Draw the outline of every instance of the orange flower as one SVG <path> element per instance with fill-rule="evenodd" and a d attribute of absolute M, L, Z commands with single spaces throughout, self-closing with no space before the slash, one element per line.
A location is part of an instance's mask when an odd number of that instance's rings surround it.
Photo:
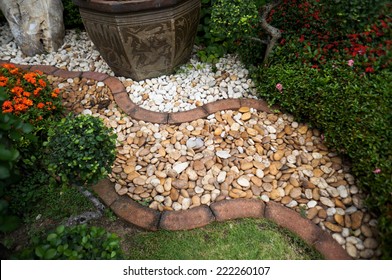
<path fill-rule="evenodd" d="M 28 106 L 32 106 L 33 105 L 33 101 L 29 99 L 25 98 L 23 98 L 23 101 L 22 101 L 24 105 Z"/>
<path fill-rule="evenodd" d="M 24 104 L 15 104 L 15 111 L 23 112 L 24 111 L 28 109 L 28 107 Z"/>
<path fill-rule="evenodd" d="M 41 102 L 37 104 L 37 108 L 40 109 L 44 108 L 45 106 L 45 104 Z"/>
<path fill-rule="evenodd" d="M 12 102 L 7 100 L 5 101 L 4 102 L 2 106 L 2 112 L 5 113 L 9 113 L 13 112 L 13 109 Z"/>
<path fill-rule="evenodd" d="M 28 97 L 32 94 L 29 92 L 23 92 L 23 96 Z"/>
<path fill-rule="evenodd" d="M 22 87 L 18 86 L 16 86 L 10 91 L 13 93 L 17 96 L 20 97 L 24 91 Z"/>
<path fill-rule="evenodd" d="M 11 69 L 9 70 L 11 74 L 15 75 L 18 74 L 18 68 L 13 68 L 15 69 Z"/>
<path fill-rule="evenodd" d="M 43 75 L 44 73 L 43 72 L 39 70 L 37 70 L 33 71 L 39 75 Z"/>
<path fill-rule="evenodd" d="M 33 91 L 34 96 L 37 97 L 42 89 L 42 88 L 39 87 L 37 88 Z"/>
<path fill-rule="evenodd" d="M 0 87 L 5 87 L 7 85 L 8 79 L 7 77 L 1 76 L 0 77 Z"/>
<path fill-rule="evenodd" d="M 16 68 L 14 64 L 6 63 L 7 64 L 3 64 L 2 67 L 8 69 L 12 69 Z"/>
<path fill-rule="evenodd" d="M 24 74 L 23 78 L 28 82 L 35 85 L 36 83 L 36 78 L 37 74 L 32 72 Z"/>
<path fill-rule="evenodd" d="M 46 82 L 44 80 L 40 79 L 38 81 L 40 86 L 43 88 L 46 87 Z"/>

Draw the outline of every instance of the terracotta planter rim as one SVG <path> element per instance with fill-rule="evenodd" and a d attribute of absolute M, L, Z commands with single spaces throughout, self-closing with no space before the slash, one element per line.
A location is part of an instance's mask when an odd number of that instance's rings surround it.
<path fill-rule="evenodd" d="M 73 0 L 73 3 L 80 8 L 96 11 L 119 14 L 122 13 L 150 10 L 168 8 L 190 0 Z"/>

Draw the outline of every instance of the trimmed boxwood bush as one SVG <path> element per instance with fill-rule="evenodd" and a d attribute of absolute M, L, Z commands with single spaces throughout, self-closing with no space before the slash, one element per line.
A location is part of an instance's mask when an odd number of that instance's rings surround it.
<path fill-rule="evenodd" d="M 391 258 L 392 246 L 392 132 L 392 96 L 391 92 L 392 84 L 392 72 L 385 70 L 376 75 L 358 75 L 347 65 L 337 63 L 331 64 L 322 70 L 314 69 L 294 64 L 274 65 L 269 68 L 260 67 L 253 77 L 257 80 L 260 96 L 272 103 L 279 104 L 283 109 L 288 111 L 301 120 L 309 122 L 323 131 L 327 145 L 335 148 L 341 153 L 349 156 L 352 162 L 352 171 L 358 180 L 360 185 L 369 195 L 367 201 L 369 208 L 380 215 L 379 226 L 383 243 L 384 258 Z M 277 84 L 281 84 L 283 88 L 280 92 L 277 88 Z"/>

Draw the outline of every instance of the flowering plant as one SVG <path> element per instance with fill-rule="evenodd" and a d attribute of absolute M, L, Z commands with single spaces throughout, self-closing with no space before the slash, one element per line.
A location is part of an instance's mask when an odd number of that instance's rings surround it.
<path fill-rule="evenodd" d="M 25 121 L 34 124 L 45 119 L 50 119 L 54 112 L 52 111 L 61 111 L 62 108 L 59 89 L 53 89 L 42 72 L 38 71 L 28 72 L 22 70 L 11 64 L 3 64 L 0 68 L 0 87 L 3 87 L 8 97 L 3 103 L 1 107 L 1 112 L 4 114 L 11 113 L 18 116 Z"/>

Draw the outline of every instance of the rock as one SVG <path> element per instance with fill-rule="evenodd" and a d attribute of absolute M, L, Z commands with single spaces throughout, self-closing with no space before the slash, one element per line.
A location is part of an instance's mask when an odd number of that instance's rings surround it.
<path fill-rule="evenodd" d="M 300 188 L 293 188 L 290 192 L 290 197 L 294 198 L 295 199 L 300 197 L 302 192 L 302 189 Z"/>
<path fill-rule="evenodd" d="M 194 161 L 193 165 L 193 169 L 196 171 L 199 171 L 204 169 L 205 167 L 203 162 L 199 160 L 195 160 L 197 161 Z"/>
<path fill-rule="evenodd" d="M 376 249 L 378 247 L 378 243 L 376 239 L 372 238 L 366 238 L 363 243 L 365 247 L 365 248 L 370 249 Z"/>
<path fill-rule="evenodd" d="M 190 169 L 188 169 L 186 173 L 187 174 L 190 181 L 196 181 L 198 179 L 198 175 L 197 174 L 194 170 Z"/>
<path fill-rule="evenodd" d="M 192 202 L 193 201 L 189 198 L 183 198 L 181 205 L 181 209 L 183 210 L 187 210 L 190 206 Z"/>
<path fill-rule="evenodd" d="M 136 185 L 143 186 L 145 185 L 146 179 L 146 178 L 141 176 L 139 177 L 138 177 L 134 179 L 133 178 L 133 183 Z"/>
<path fill-rule="evenodd" d="M 303 180 L 302 183 L 302 187 L 310 189 L 313 189 L 317 187 L 314 185 L 314 184 L 307 180 Z"/>
<path fill-rule="evenodd" d="M 318 213 L 318 209 L 316 208 L 312 208 L 308 210 L 307 214 L 307 218 L 311 220 L 315 217 L 316 217 Z"/>
<path fill-rule="evenodd" d="M 333 233 L 332 236 L 340 245 L 344 245 L 346 242 L 345 238 L 340 234 L 338 233 Z"/>
<path fill-rule="evenodd" d="M 218 151 L 216 152 L 216 156 L 218 156 L 220 158 L 226 159 L 231 157 L 230 153 L 226 151 Z"/>
<path fill-rule="evenodd" d="M 363 235 L 367 237 L 372 237 L 373 235 L 373 233 L 370 227 L 366 225 L 362 225 L 360 228 Z"/>
<path fill-rule="evenodd" d="M 339 191 L 339 195 L 341 198 L 345 198 L 348 197 L 348 191 L 346 187 L 347 186 L 340 185 L 342 186 L 338 186 L 337 189 L 338 193 Z"/>
<path fill-rule="evenodd" d="M 179 189 L 184 189 L 188 187 L 188 182 L 184 180 L 180 179 L 176 179 L 171 182 L 173 183 L 171 183 L 174 188 Z"/>
<path fill-rule="evenodd" d="M 329 207 L 335 207 L 335 204 L 328 198 L 324 197 L 320 197 L 320 202 Z"/>
<path fill-rule="evenodd" d="M 374 251 L 370 249 L 364 249 L 366 250 L 362 250 L 360 253 L 360 257 L 364 259 L 371 259 L 374 255 Z"/>
<path fill-rule="evenodd" d="M 50 1 L 44 0 L 5 0 L 0 2 L 0 9 L 8 22 L 12 33 L 18 46 L 24 54 L 31 57 L 37 54 L 55 52 L 63 43 L 65 32 L 63 20 L 63 6 L 61 0 L 54 0 Z"/>
<path fill-rule="evenodd" d="M 173 166 L 173 171 L 174 169 L 177 173 L 178 174 L 179 174 L 185 170 L 189 165 L 189 162 L 181 162 L 183 163 L 175 164 Z"/>
<path fill-rule="evenodd" d="M 253 163 L 251 162 L 243 161 L 241 164 L 241 170 L 248 170 L 252 168 L 253 168 Z"/>
<path fill-rule="evenodd" d="M 350 243 L 346 243 L 346 250 L 349 256 L 353 258 L 357 258 L 358 253 L 357 249 L 354 245 Z"/>
<path fill-rule="evenodd" d="M 193 206 L 197 206 L 201 205 L 201 200 L 199 196 L 192 196 L 191 201 L 192 199 L 192 208 Z"/>
<path fill-rule="evenodd" d="M 264 194 L 261 196 L 261 199 L 265 202 L 269 202 L 270 200 L 268 196 Z"/>
<path fill-rule="evenodd" d="M 326 219 L 327 215 L 326 211 L 324 209 L 320 209 L 318 213 L 318 217 L 322 219 Z"/>
<path fill-rule="evenodd" d="M 344 227 L 344 216 L 337 214 L 334 215 L 334 219 L 340 226 Z"/>
<path fill-rule="evenodd" d="M 200 200 L 201 204 L 207 204 L 211 202 L 211 196 L 210 194 L 206 194 L 202 196 Z"/>
<path fill-rule="evenodd" d="M 226 171 L 220 171 L 217 177 L 217 182 L 219 183 L 223 183 L 225 181 L 227 173 Z"/>
<path fill-rule="evenodd" d="M 170 190 L 170 197 L 172 200 L 173 201 L 177 201 L 179 197 L 179 193 L 178 190 L 177 190 L 173 188 Z"/>
<path fill-rule="evenodd" d="M 266 192 L 271 192 L 273 188 L 273 186 L 269 183 L 264 183 L 263 182 L 262 187 Z"/>
<path fill-rule="evenodd" d="M 314 200 L 310 200 L 307 204 L 308 208 L 312 208 L 316 206 L 317 204 L 318 203 Z"/>
<path fill-rule="evenodd" d="M 201 138 L 197 137 L 192 137 L 187 140 L 186 145 L 188 149 L 199 149 L 203 147 L 204 146 L 204 142 Z"/>
<path fill-rule="evenodd" d="M 250 119 L 251 117 L 251 113 L 249 112 L 245 112 L 247 113 L 242 114 L 241 119 L 244 121 L 246 121 Z"/>
<path fill-rule="evenodd" d="M 352 214 L 351 215 L 351 227 L 354 231 L 355 230 L 361 227 L 363 216 L 363 212 L 361 211 L 357 211 Z"/>
<path fill-rule="evenodd" d="M 280 161 L 284 155 L 284 150 L 279 150 L 275 152 L 273 156 L 274 160 L 276 161 Z"/>
<path fill-rule="evenodd" d="M 342 232 L 342 227 L 341 227 L 330 222 L 324 222 L 325 227 L 329 229 L 334 232 Z"/>
<path fill-rule="evenodd" d="M 243 187 L 246 188 L 250 187 L 250 183 L 248 177 L 246 176 L 242 176 L 238 178 L 237 181 L 238 184 Z"/>

